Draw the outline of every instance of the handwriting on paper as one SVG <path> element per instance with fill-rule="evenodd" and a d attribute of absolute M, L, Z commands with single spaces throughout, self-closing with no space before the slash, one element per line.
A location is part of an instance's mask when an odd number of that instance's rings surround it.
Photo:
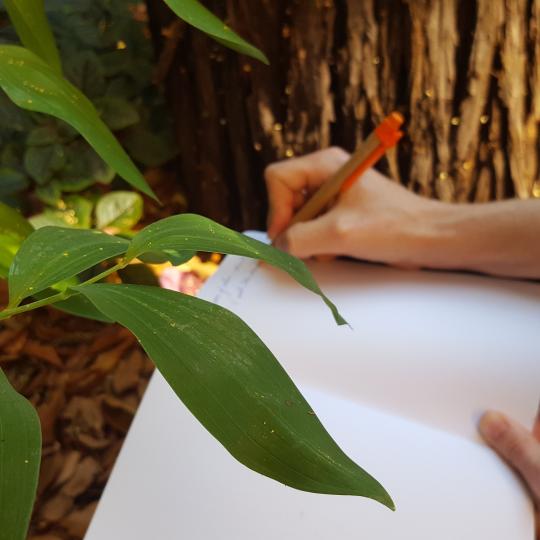
<path fill-rule="evenodd" d="M 228 268 L 221 278 L 212 301 L 223 306 L 232 307 L 237 306 L 241 301 L 245 291 L 260 267 L 260 261 L 246 258 L 240 258 L 235 264 Z"/>

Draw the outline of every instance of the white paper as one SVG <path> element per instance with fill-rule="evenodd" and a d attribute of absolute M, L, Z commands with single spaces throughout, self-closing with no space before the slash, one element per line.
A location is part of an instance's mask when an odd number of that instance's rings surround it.
<path fill-rule="evenodd" d="M 331 539 L 350 540 L 359 538 L 429 540 L 534 540 L 532 507 L 519 481 L 478 438 L 475 425 L 480 411 L 495 407 L 530 425 L 538 404 L 540 376 L 538 336 L 540 325 L 540 286 L 529 283 L 447 273 L 407 272 L 375 266 L 335 261 L 311 265 L 317 280 L 353 327 L 337 327 L 322 301 L 279 272 L 249 260 L 229 256 L 201 294 L 235 311 L 260 335 L 294 379 L 331 434 L 351 457 L 383 483 L 398 504 L 395 514 L 374 502 L 363 498 L 314 495 L 295 491 L 240 466 L 193 418 L 159 375 L 155 375 L 140 407 L 87 536 L 86 540 L 174 540 Z"/>

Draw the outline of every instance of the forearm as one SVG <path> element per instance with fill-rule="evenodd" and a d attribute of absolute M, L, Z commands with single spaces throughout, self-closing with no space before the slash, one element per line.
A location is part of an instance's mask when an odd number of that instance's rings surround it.
<path fill-rule="evenodd" d="M 427 207 L 423 222 L 428 225 L 419 236 L 418 247 L 415 254 L 418 260 L 410 262 L 431 268 L 472 270 L 502 276 L 540 279 L 540 200 L 510 200 L 505 201 L 476 204 L 450 204 L 434 202 Z"/>

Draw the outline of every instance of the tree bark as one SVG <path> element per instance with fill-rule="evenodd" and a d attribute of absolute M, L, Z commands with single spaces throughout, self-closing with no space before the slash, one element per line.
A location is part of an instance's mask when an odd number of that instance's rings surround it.
<path fill-rule="evenodd" d="M 268 67 L 227 50 L 176 19 L 160 0 L 148 0 L 151 27 L 158 51 L 158 79 L 165 84 L 171 109 L 176 119 L 180 150 L 179 174 L 192 209 L 238 229 L 263 228 L 266 202 L 263 172 L 265 164 L 336 144 L 351 150 L 387 114 L 395 109 L 405 113 L 407 138 L 378 165 L 381 170 L 421 194 L 452 202 L 540 196 L 539 164 L 540 80 L 540 0 L 271 0 L 209 0 L 204 3 L 233 28 L 266 52 L 272 64 Z"/>

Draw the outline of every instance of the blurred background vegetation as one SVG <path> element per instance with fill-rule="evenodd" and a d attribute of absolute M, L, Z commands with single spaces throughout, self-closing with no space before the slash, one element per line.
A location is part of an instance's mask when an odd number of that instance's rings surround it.
<path fill-rule="evenodd" d="M 60 49 L 65 76 L 88 96 L 100 113 L 103 120 L 119 139 L 130 155 L 142 169 L 158 167 L 174 158 L 176 151 L 170 117 L 157 86 L 152 84 L 153 62 L 152 43 L 148 37 L 145 4 L 124 0 L 46 0 L 47 14 Z M 143 199 L 138 193 L 125 191 L 126 185 L 78 133 L 65 123 L 47 115 L 25 111 L 15 105 L 0 90 L 0 200 L 33 216 L 30 220 L 34 226 L 53 225 L 106 228 L 129 230 L 143 215 Z M 4 9 L 0 3 L 0 43 L 19 43 Z"/>

